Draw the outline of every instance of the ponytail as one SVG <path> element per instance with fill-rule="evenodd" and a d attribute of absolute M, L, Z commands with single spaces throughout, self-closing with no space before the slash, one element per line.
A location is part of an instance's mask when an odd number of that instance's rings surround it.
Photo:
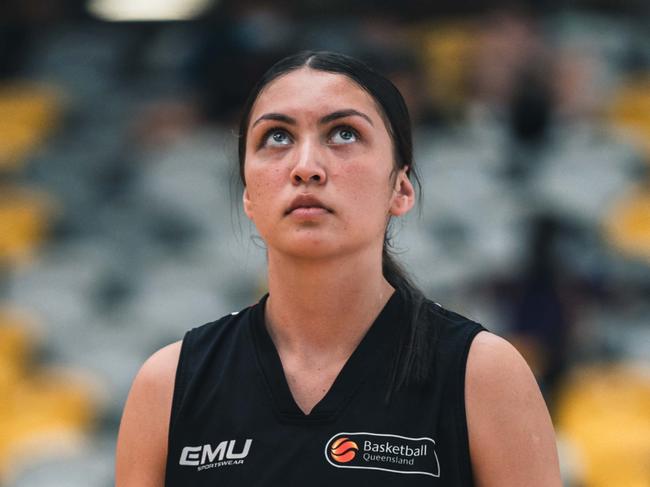
<path fill-rule="evenodd" d="M 395 290 L 401 294 L 405 303 L 404 325 L 400 334 L 397 352 L 394 359 L 389 377 L 387 392 L 385 399 L 389 403 L 392 394 L 409 384 L 421 384 L 425 382 L 431 371 L 433 353 L 436 337 L 435 327 L 429 327 L 424 316 L 427 311 L 426 300 L 423 293 L 413 282 L 408 274 L 390 252 L 390 240 L 386 237 L 382 252 L 382 269 L 384 277 Z"/>

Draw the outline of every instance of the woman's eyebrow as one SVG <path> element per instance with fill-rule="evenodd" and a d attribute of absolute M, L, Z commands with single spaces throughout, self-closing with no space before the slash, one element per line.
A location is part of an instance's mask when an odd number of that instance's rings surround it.
<path fill-rule="evenodd" d="M 251 127 L 252 128 L 261 122 L 265 120 L 272 120 L 284 122 L 291 125 L 296 125 L 297 123 L 295 119 L 289 116 L 283 114 L 277 113 L 268 113 L 261 116 L 255 121 Z"/>
<path fill-rule="evenodd" d="M 371 126 L 375 126 L 374 125 L 370 118 L 365 114 L 354 109 L 345 109 L 333 112 L 321 118 L 319 122 L 321 124 L 325 124 L 337 119 L 346 117 L 351 116 L 359 116 L 365 119 L 369 122 Z"/>
<path fill-rule="evenodd" d="M 342 110 L 338 110 L 322 117 L 319 121 L 319 124 L 323 125 L 335 120 L 351 116 L 359 116 L 367 120 L 370 125 L 374 126 L 372 120 L 365 114 L 354 109 L 344 109 Z M 261 116 L 255 121 L 251 127 L 252 128 L 265 120 L 281 121 L 290 125 L 296 125 L 297 123 L 296 119 L 284 114 L 278 113 L 266 113 Z"/>

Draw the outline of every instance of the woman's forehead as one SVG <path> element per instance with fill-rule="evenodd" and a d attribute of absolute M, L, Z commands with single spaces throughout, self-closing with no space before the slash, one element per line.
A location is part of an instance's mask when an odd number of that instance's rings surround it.
<path fill-rule="evenodd" d="M 281 76 L 269 83 L 260 93 L 251 112 L 251 123 L 259 116 L 265 113 L 282 113 L 291 115 L 315 113 L 315 115 L 330 111 L 345 109 L 357 109 L 378 122 L 382 120 L 375 101 L 370 94 L 350 78 L 342 74 L 326 72 L 304 67 Z"/>

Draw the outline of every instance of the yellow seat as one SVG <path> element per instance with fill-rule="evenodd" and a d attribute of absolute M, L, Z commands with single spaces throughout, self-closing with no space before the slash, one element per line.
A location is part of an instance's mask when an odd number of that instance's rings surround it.
<path fill-rule="evenodd" d="M 45 237 L 49 221 L 55 213 L 55 206 L 52 198 L 39 191 L 31 190 L 6 185 L 0 187 L 0 265 L 20 265 L 28 262 L 33 258 L 34 253 Z"/>
<path fill-rule="evenodd" d="M 14 83 L 0 85 L 0 171 L 15 171 L 21 168 L 27 155 L 38 146 L 56 125 L 58 121 L 60 112 L 60 95 L 56 90 L 50 87 L 36 85 L 32 83 Z"/>
<path fill-rule="evenodd" d="M 606 239 L 614 248 L 629 256 L 640 258 L 650 261 L 650 190 L 639 189 L 624 197 L 614 206 L 607 216 L 604 222 L 604 231 Z"/>
<path fill-rule="evenodd" d="M 0 415 L 0 482 L 7 480 L 12 473 L 12 469 L 56 452 L 59 449 L 68 447 L 71 441 L 77 441 L 85 435 L 91 427 L 97 414 L 96 395 L 91 384 L 69 372 L 55 369 L 47 369 L 17 383 L 9 396 L 4 399 L 3 411 Z"/>
<path fill-rule="evenodd" d="M 37 333 L 35 320 L 29 313 L 13 308 L 9 305 L 3 306 L 0 305 L 0 358 L 15 362 L 26 363 L 32 351 L 37 340 Z"/>
<path fill-rule="evenodd" d="M 625 130 L 635 139 L 637 143 L 644 151 L 646 155 L 646 160 L 650 161 L 650 76 L 643 76 L 632 80 L 615 95 L 609 111 L 610 119 L 614 126 Z"/>
<path fill-rule="evenodd" d="M 23 379 L 28 369 L 34 348 L 38 341 L 34 320 L 26 313 L 5 306 L 0 308 L 0 417 L 5 414 L 8 399 L 19 381 Z"/>
<path fill-rule="evenodd" d="M 469 62 L 476 47 L 475 30 L 468 22 L 446 22 L 444 23 L 437 23 L 414 30 L 413 35 L 417 44 L 422 47 L 418 51 L 424 66 L 427 84 L 431 97 L 435 100 L 437 105 L 443 107 L 450 112 L 456 112 L 461 109 L 466 100 L 466 82 L 469 66 Z"/>
<path fill-rule="evenodd" d="M 648 370 L 637 369 L 629 365 L 601 365 L 583 369 L 572 374 L 560 393 L 556 411 L 557 430 L 567 438 L 580 455 L 584 477 L 582 484 L 586 487 L 650 487 L 650 376 Z"/>
<path fill-rule="evenodd" d="M 72 370 L 56 368 L 38 368 L 33 359 L 33 352 L 40 338 L 31 315 L 3 305 L 0 309 L 0 485 L 9 480 L 13 470 L 40 457 L 72 447 L 86 434 L 97 414 L 97 390 L 91 379 Z"/>

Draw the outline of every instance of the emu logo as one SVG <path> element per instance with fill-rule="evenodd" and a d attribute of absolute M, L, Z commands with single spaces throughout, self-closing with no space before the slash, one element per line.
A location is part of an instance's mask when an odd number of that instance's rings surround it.
<path fill-rule="evenodd" d="M 248 455 L 253 439 L 246 439 L 243 448 L 240 452 L 236 453 L 235 448 L 236 440 L 222 441 L 214 448 L 209 444 L 197 446 L 188 446 L 184 447 L 181 453 L 179 464 L 186 466 L 201 466 L 224 461 L 224 464 L 232 464 L 243 463 L 243 459 Z M 239 462 L 231 462 L 234 460 L 239 460 Z"/>

